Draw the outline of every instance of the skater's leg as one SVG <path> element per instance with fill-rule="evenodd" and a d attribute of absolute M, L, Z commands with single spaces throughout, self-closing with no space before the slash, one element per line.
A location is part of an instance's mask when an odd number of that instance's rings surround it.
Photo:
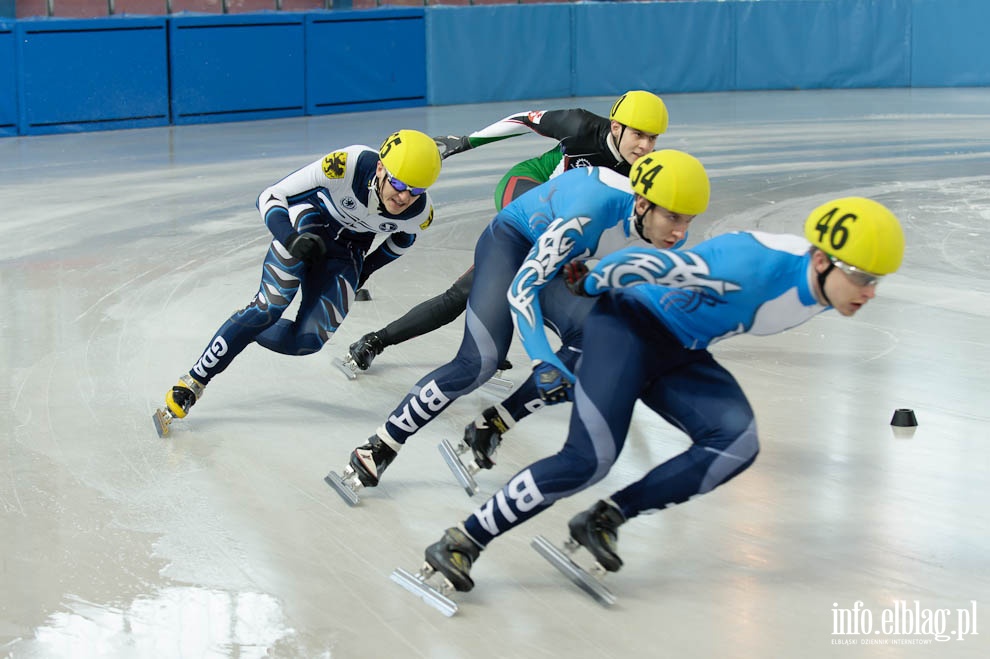
<path fill-rule="evenodd" d="M 383 469 L 408 439 L 444 411 L 454 400 L 478 388 L 494 373 L 498 364 L 506 356 L 513 333 L 511 314 L 505 294 L 517 270 L 529 249 L 529 241 L 513 230 L 496 221 L 482 234 L 475 252 L 476 275 L 469 299 L 462 343 L 454 359 L 421 378 L 388 417 L 369 442 L 352 453 L 350 465 L 359 475 L 364 486 L 376 485 Z M 371 464 L 369 460 L 378 444 L 386 445 L 393 453 L 384 465 Z"/>
<path fill-rule="evenodd" d="M 547 405 L 540 396 L 533 378 L 528 376 L 509 396 L 500 403 L 483 411 L 481 415 L 466 427 L 464 441 L 473 450 L 479 465 L 486 469 L 492 465 L 490 458 L 505 432 L 524 418 Z M 582 352 L 584 322 L 595 303 L 595 299 L 572 295 L 567 289 L 563 278 L 557 277 L 548 284 L 540 294 L 541 306 L 544 312 L 545 325 L 560 337 L 562 344 L 556 355 L 567 368 L 575 372 Z"/>
<path fill-rule="evenodd" d="M 443 293 L 412 308 L 404 315 L 377 332 L 383 347 L 392 346 L 433 331 L 456 320 L 466 309 L 468 297 L 473 280 L 474 268 L 472 267 L 462 275 Z"/>
<path fill-rule="evenodd" d="M 201 356 L 188 373 L 204 386 L 226 369 L 236 356 L 260 334 L 279 320 L 299 289 L 300 282 L 305 280 L 305 264 L 291 256 L 279 241 L 272 241 L 264 262 L 261 283 L 258 292 L 250 304 L 233 314 L 218 330 Z"/>
<path fill-rule="evenodd" d="M 567 439 L 560 452 L 537 462 L 519 472 L 493 497 L 463 523 L 472 538 L 484 546 L 494 537 L 518 525 L 543 511 L 559 499 L 567 497 L 601 480 L 615 462 L 623 446 L 635 403 L 644 383 L 660 367 L 651 346 L 627 328 L 622 317 L 606 310 L 599 314 L 595 309 L 587 324 L 588 344 L 594 348 L 586 351 L 579 370 Z M 622 350 L 613 349 L 621 344 Z"/>
<path fill-rule="evenodd" d="M 731 374 L 714 360 L 707 351 L 702 351 L 703 360 L 660 377 L 643 397 L 644 403 L 689 435 L 693 443 L 688 450 L 656 467 L 640 480 L 612 495 L 612 499 L 628 520 L 645 511 L 659 510 L 674 504 L 682 503 L 694 496 L 708 492 L 744 471 L 755 461 L 759 450 L 754 414 L 743 392 Z"/>
<path fill-rule="evenodd" d="M 319 351 L 332 335 L 346 316 L 354 299 L 356 282 L 361 265 L 360 252 L 351 249 L 348 243 L 331 242 L 327 246 L 327 255 L 324 261 L 309 268 L 302 283 L 302 299 L 295 321 L 283 319 L 269 329 L 258 336 L 256 340 L 259 345 L 276 352 L 289 355 L 308 355 Z"/>

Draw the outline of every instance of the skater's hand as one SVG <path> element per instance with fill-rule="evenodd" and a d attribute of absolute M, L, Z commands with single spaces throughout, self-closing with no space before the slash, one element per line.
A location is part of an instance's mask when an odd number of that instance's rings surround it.
<path fill-rule="evenodd" d="M 326 246 L 323 240 L 317 235 L 312 233 L 304 232 L 293 235 L 285 246 L 292 256 L 301 260 L 308 265 L 311 265 L 322 260 L 326 253 Z"/>
<path fill-rule="evenodd" d="M 579 260 L 572 260 L 563 266 L 563 273 L 567 287 L 574 295 L 590 297 L 584 288 L 585 280 L 589 271 L 585 261 Z"/>
<path fill-rule="evenodd" d="M 553 364 L 541 361 L 534 366 L 533 377 L 542 400 L 548 404 L 554 404 L 573 400 L 573 382 L 570 377 Z"/>
<path fill-rule="evenodd" d="M 450 156 L 471 149 L 472 147 L 467 136 L 452 136 L 434 136 L 433 138 L 436 143 L 442 159 L 445 159 Z"/>

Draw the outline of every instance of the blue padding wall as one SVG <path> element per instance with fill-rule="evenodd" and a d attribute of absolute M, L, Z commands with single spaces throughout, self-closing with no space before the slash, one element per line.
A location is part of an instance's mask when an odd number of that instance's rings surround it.
<path fill-rule="evenodd" d="M 427 13 L 427 61 L 429 65 L 428 101 L 432 105 L 484 102 L 573 95 L 572 54 L 579 47 L 572 40 L 572 4 L 552 4 L 548 5 L 515 5 L 431 8 Z M 621 49 L 617 45 L 608 59 L 614 63 L 616 57 L 621 57 Z"/>
<path fill-rule="evenodd" d="M 178 124 L 301 116 L 305 111 L 304 14 L 279 13 L 209 16 L 177 16 L 170 20 L 171 105 L 173 122 Z"/>
<path fill-rule="evenodd" d="M 17 80 L 15 58 L 14 23 L 0 20 L 0 136 L 17 135 L 17 118 L 18 114 L 17 91 Z"/>
<path fill-rule="evenodd" d="M 165 18 L 104 19 L 20 21 L 16 25 L 19 104 L 19 133 L 26 134 L 164 125 L 168 123 L 167 56 Z"/>
<path fill-rule="evenodd" d="M 373 108 L 389 108 L 426 105 L 426 65 L 425 10 L 418 9 L 385 9 L 377 11 L 339 11 L 309 14 L 306 21 L 305 58 L 306 113 L 312 115 L 339 112 L 349 112 Z"/>
<path fill-rule="evenodd" d="M 986 35 L 990 28 L 990 3 L 985 0 L 915 0 L 912 21 L 912 86 L 925 87 L 954 86 L 977 86 L 990 85 L 990 49 Z"/>
<path fill-rule="evenodd" d="M 910 0 L 832 0 L 828 2 L 782 2 L 739 3 L 733 7 L 738 15 L 736 37 L 736 90 L 766 89 L 896 87 L 910 86 Z"/>
<path fill-rule="evenodd" d="M 674 2 L 670 3 L 596 3 L 574 6 L 575 71 L 573 95 L 617 95 L 630 89 L 648 89 L 660 92 L 692 92 L 731 89 L 734 84 L 734 55 L 736 38 L 734 28 L 734 3 L 712 2 L 694 3 Z"/>

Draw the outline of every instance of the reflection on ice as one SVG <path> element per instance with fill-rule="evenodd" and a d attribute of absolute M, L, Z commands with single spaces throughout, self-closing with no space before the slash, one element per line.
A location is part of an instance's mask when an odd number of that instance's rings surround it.
<path fill-rule="evenodd" d="M 38 656 L 81 657 L 263 657 L 275 646 L 289 642 L 295 631 L 286 626 L 279 602 L 267 595 L 256 593 L 234 593 L 190 587 L 173 587 L 162 590 L 155 596 L 138 597 L 125 609 L 101 605 L 71 597 L 65 603 L 66 610 L 52 615 L 46 624 L 37 629 L 35 639 L 28 651 Z"/>

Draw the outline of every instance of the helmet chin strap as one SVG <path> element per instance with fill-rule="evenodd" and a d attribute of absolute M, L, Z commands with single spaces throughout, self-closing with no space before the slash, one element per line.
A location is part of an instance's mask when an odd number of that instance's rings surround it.
<path fill-rule="evenodd" d="M 642 239 L 652 245 L 653 243 L 645 236 L 644 227 L 645 215 L 651 211 L 656 206 L 651 201 L 650 204 L 646 211 L 641 214 L 636 213 L 634 208 L 634 214 L 635 220 L 634 225 L 637 232 Z"/>
<path fill-rule="evenodd" d="M 828 306 L 833 306 L 825 291 L 825 280 L 829 273 L 835 268 L 835 264 L 829 259 L 829 264 L 826 270 L 817 274 L 818 287 L 825 301 Z"/>
<path fill-rule="evenodd" d="M 384 177 L 379 176 L 376 174 L 369 185 L 369 195 L 373 195 L 377 203 L 378 212 L 388 212 L 382 200 L 381 189 L 384 183 Z M 369 208 L 371 205 L 369 202 Z"/>

